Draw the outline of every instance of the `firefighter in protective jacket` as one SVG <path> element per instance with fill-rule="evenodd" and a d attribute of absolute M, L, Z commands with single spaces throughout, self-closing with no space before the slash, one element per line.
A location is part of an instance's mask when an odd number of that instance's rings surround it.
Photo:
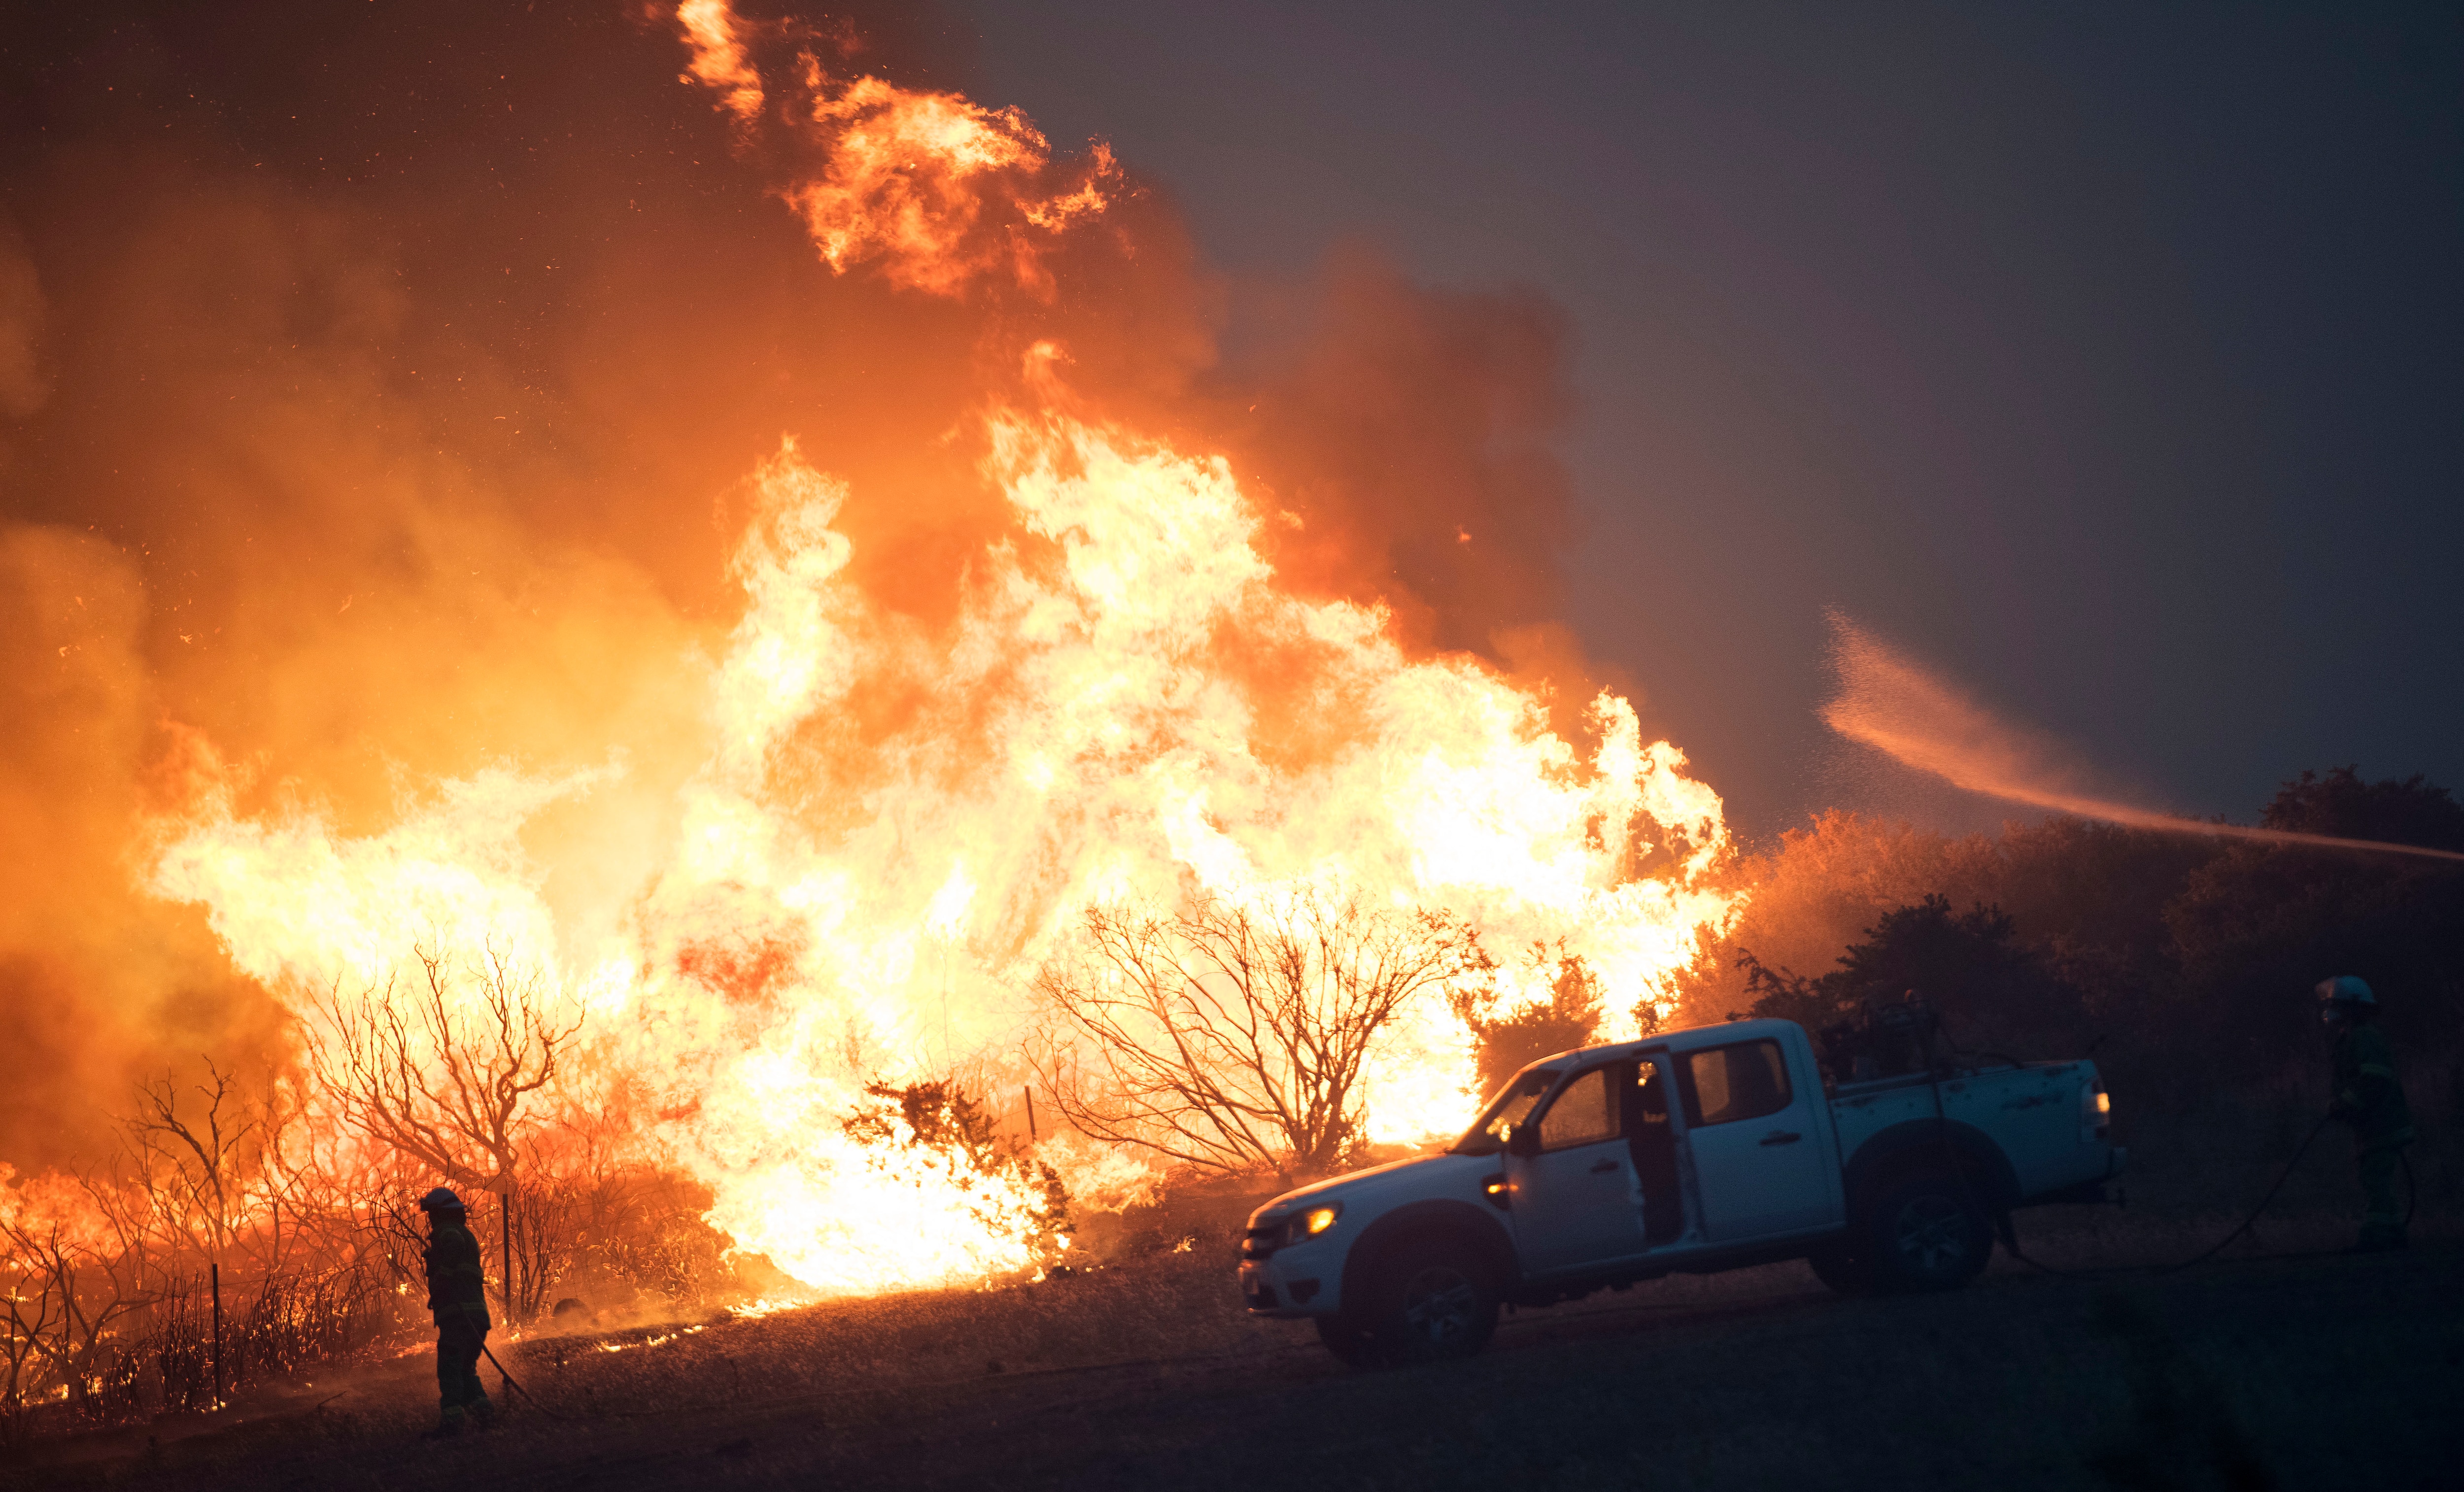
<path fill-rule="evenodd" d="M 2406 1246 L 2405 1220 L 2394 1184 L 2403 1148 L 2416 1138 L 2387 1037 L 2376 1021 L 2377 1002 L 2368 985 L 2358 976 L 2342 976 L 2321 982 L 2316 992 L 2322 1003 L 2322 1017 L 2334 1035 L 2332 1116 L 2354 1130 L 2360 1181 L 2366 1201 L 2357 1250 L 2399 1249 Z"/>
<path fill-rule="evenodd" d="M 440 1187 L 422 1197 L 420 1205 L 429 1218 L 431 1232 L 425 1255 L 429 1307 L 438 1329 L 437 1367 L 442 1411 L 439 1437 L 458 1435 L 467 1420 L 475 1420 L 483 1429 L 493 1418 L 494 1409 L 475 1369 L 492 1324 L 485 1302 L 485 1286 L 479 1245 L 468 1227 L 466 1206 L 452 1191 Z"/>

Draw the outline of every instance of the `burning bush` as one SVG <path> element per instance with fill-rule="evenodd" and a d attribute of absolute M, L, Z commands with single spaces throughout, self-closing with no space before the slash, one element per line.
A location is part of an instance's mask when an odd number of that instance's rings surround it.
<path fill-rule="evenodd" d="M 985 1185 L 969 1187 L 970 1205 L 988 1233 L 1013 1232 L 1023 1216 L 1032 1262 L 1041 1269 L 1058 1263 L 1068 1245 L 1070 1196 L 1056 1171 L 1001 1136 L 990 1114 L 953 1080 L 896 1085 L 876 1081 L 864 1086 L 868 1101 L 844 1121 L 847 1136 L 881 1155 L 883 1165 L 895 1171 L 904 1153 L 921 1151 L 948 1159 L 961 1174 Z"/>
<path fill-rule="evenodd" d="M 1249 905 L 1210 897 L 1171 917 L 1097 905 L 1085 911 L 1081 947 L 1043 966 L 1033 986 L 1059 1031 L 1041 1071 L 1068 1122 L 1094 1138 L 1143 1149 L 1203 1173 L 1235 1174 L 1263 1169 L 1284 1175 L 1328 1174 L 1351 1159 L 1363 1138 L 1364 1068 L 1377 1041 L 1412 1003 L 1489 967 L 1473 929 L 1443 912 L 1391 913 L 1346 898 L 1302 889 Z"/>
<path fill-rule="evenodd" d="M 36 1177 L 0 1190 L 0 1289 L 7 1296 L 0 1341 L 8 1375 L 1 1408 L 12 1437 L 51 1424 L 116 1420 L 165 1409 L 204 1409 L 241 1387 L 350 1354 L 425 1317 L 424 1295 L 407 1295 L 407 1262 L 389 1239 L 384 1205 L 402 1178 L 368 1167 L 345 1173 L 285 1174 L 261 1162 L 220 1171 L 234 1206 L 220 1227 L 199 1231 L 179 1172 L 147 1174 L 136 1164 L 149 1156 L 135 1147 L 115 1164 L 81 1175 Z M 292 1133 L 285 1109 L 259 1109 L 275 1116 L 259 1132 L 269 1155 Z M 213 1149 L 190 1152 L 187 1183 L 209 1174 Z M 164 1108 L 151 1107 L 131 1130 L 158 1135 Z M 165 1085 L 147 1089 L 154 1101 L 173 1091 Z"/>

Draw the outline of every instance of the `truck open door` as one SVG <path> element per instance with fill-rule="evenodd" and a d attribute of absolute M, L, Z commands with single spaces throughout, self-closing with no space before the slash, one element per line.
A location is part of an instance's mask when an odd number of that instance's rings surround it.
<path fill-rule="evenodd" d="M 1527 1273 L 1543 1276 L 1640 1255 L 1646 1247 L 1635 1169 L 1623 1123 L 1630 1106 L 1623 1090 L 1634 1084 L 1636 1064 L 1628 1060 L 1578 1071 L 1559 1090 L 1534 1127 L 1523 1131 L 1505 1158 L 1512 1195 L 1511 1217 L 1517 1250 Z"/>

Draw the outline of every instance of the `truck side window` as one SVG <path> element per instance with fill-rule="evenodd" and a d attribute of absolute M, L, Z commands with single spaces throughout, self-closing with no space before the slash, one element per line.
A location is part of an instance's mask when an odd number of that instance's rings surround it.
<path fill-rule="evenodd" d="M 1621 1133 L 1620 1113 L 1621 1090 L 1613 1081 L 1613 1068 L 1601 1067 L 1578 1075 L 1559 1093 L 1541 1121 L 1541 1149 L 1554 1151 L 1617 1139 Z"/>
<path fill-rule="evenodd" d="M 1448 1149 L 1451 1153 L 1485 1155 L 1497 1153 L 1558 1080 L 1563 1069 L 1534 1067 L 1519 1073 L 1502 1088 L 1465 1134 Z"/>
<path fill-rule="evenodd" d="M 1783 1056 L 1777 1042 L 1764 1041 L 1712 1048 L 1686 1055 L 1684 1097 L 1689 1126 L 1713 1125 L 1762 1117 L 1787 1108 L 1793 1099 Z"/>

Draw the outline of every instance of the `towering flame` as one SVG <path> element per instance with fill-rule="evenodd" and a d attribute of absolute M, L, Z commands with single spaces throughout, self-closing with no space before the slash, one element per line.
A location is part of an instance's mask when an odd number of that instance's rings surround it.
<path fill-rule="evenodd" d="M 391 828 L 353 836 L 306 809 L 246 817 L 209 762 L 189 803 L 162 826 L 150 885 L 161 897 L 203 904 L 236 965 L 298 1006 L 379 985 L 411 948 L 511 955 L 588 1018 L 590 1044 L 571 1096 L 632 1120 L 639 1143 L 710 1186 L 715 1225 L 817 1289 L 850 1291 L 957 1281 L 1026 1266 L 1038 1197 L 924 1145 L 862 1146 L 844 1128 L 867 1083 L 965 1072 L 1004 1092 L 1033 1078 L 1020 1053 L 1037 1025 L 1028 983 L 1092 903 L 1257 899 L 1295 886 L 1335 888 L 1375 905 L 1449 911 L 1502 952 L 1544 944 L 1586 958 L 1626 1027 L 1729 905 L 1706 875 L 1727 848 L 1719 798 L 1612 692 L 1591 701 L 1587 748 L 1551 732 L 1545 701 L 1470 656 L 1414 656 L 1379 603 L 1301 596 L 1280 583 L 1264 536 L 1283 516 L 1246 489 L 1227 459 L 1109 419 L 1067 381 L 1067 347 L 1033 339 L 992 350 L 1023 367 L 961 432 L 1003 521 L 962 559 L 955 615 L 927 625 L 855 582 L 844 515 L 901 494 L 853 490 L 790 437 L 746 479 L 750 515 L 733 558 L 743 611 L 689 699 L 710 744 L 639 860 L 599 879 L 625 889 L 581 913 L 550 892 L 561 867 L 530 831 L 547 813 L 583 813 L 631 782 L 625 740 L 605 741 L 601 767 L 545 775 L 509 764 L 419 788 Z M 992 285 L 1038 303 L 1070 294 L 1045 252 L 1102 221 L 1123 184 L 1108 151 L 1060 165 L 1023 116 L 865 76 L 836 78 L 809 55 L 786 89 L 758 71 L 725 5 L 694 0 L 678 10 L 694 80 L 739 121 L 779 113 L 817 164 L 781 190 L 835 273 L 873 273 L 916 296 L 955 298 Z M 1373 1055 L 1365 1108 L 1375 1138 L 1410 1140 L 1461 1123 L 1473 1079 L 1467 1033 L 1438 998 L 1410 1007 Z M 1136 1176 L 1138 1163 L 1067 1134 L 1044 1151 L 1085 1196 Z M 1541 998 L 1546 980 L 1507 961 L 1510 997 Z"/>

